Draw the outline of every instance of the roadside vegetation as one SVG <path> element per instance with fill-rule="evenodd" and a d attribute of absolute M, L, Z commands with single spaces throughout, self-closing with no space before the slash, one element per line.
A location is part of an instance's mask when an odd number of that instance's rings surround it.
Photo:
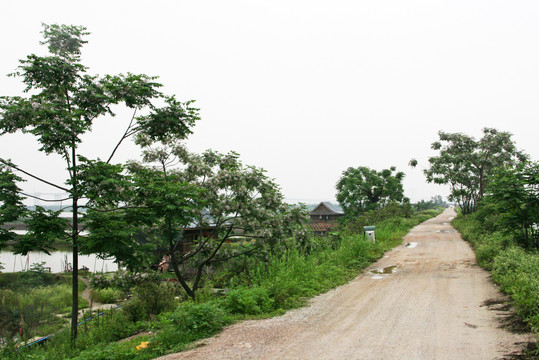
<path fill-rule="evenodd" d="M 429 165 L 423 170 L 428 182 L 449 185 L 451 191 L 449 199 L 459 204 L 459 216 L 452 222 L 465 239 L 471 243 L 475 251 L 479 265 L 491 272 L 492 278 L 511 299 L 512 305 L 518 314 L 529 326 L 532 331 L 539 332 L 539 163 L 517 149 L 511 138 L 511 133 L 485 128 L 481 139 L 477 140 L 465 134 L 439 132 L 439 141 L 433 143 L 431 147 L 439 153 L 428 159 Z M 539 350 L 531 350 L 530 358 L 538 358 Z M 409 163 L 413 168 L 420 163 L 413 158 Z"/>
<path fill-rule="evenodd" d="M 88 275 L 93 299 L 100 302 L 116 302 L 122 306 L 115 310 L 108 310 L 101 315 L 79 325 L 77 343 L 72 347 L 69 331 L 61 331 L 41 345 L 17 347 L 9 338 L 4 336 L 5 345 L 0 351 L 0 357 L 8 359 L 28 358 L 33 359 L 150 359 L 164 354 L 183 350 L 193 341 L 213 335 L 229 324 L 246 318 L 262 318 L 282 314 L 287 310 L 304 305 L 308 299 L 345 283 L 357 276 L 360 271 L 383 255 L 385 251 L 399 244 L 410 228 L 438 214 L 440 209 L 413 212 L 400 205 L 393 205 L 368 212 L 361 221 L 376 222 L 376 244 L 369 241 L 349 224 L 342 225 L 339 230 L 326 237 L 291 238 L 280 242 L 269 251 L 234 258 L 213 268 L 194 300 L 189 297 L 172 274 L 152 272 L 142 274 L 120 271 L 115 273 Z M 58 285 L 36 283 L 37 287 L 25 291 L 28 295 L 18 295 L 21 299 L 25 296 L 39 296 L 40 291 L 54 292 Z M 47 335 L 58 328 L 37 328 L 31 334 Z M 21 274 L 0 274 L 0 282 L 3 277 L 27 276 Z M 58 303 L 58 309 L 68 311 L 65 303 Z M 84 318 L 97 315 L 86 310 Z M 10 309 L 18 309 L 16 298 Z M 65 284 L 67 297 L 69 301 L 69 286 Z M 12 316 L 13 322 L 18 325 L 19 318 Z M 42 276 L 37 270 L 33 276 Z M 67 319 L 60 325 L 65 328 Z M 57 276 L 45 273 L 45 277 Z M 7 293 L 12 290 L 0 290 Z"/>
<path fill-rule="evenodd" d="M 526 162 L 514 168 L 499 170 L 487 188 L 486 194 L 478 210 L 472 214 L 466 215 L 460 214 L 453 222 L 465 239 L 471 242 L 475 250 L 478 263 L 483 267 L 491 272 L 493 280 L 500 285 L 501 289 L 511 297 L 514 307 L 519 315 L 526 321 L 535 332 L 539 332 L 539 235 L 537 227 L 539 223 L 539 163 Z"/>

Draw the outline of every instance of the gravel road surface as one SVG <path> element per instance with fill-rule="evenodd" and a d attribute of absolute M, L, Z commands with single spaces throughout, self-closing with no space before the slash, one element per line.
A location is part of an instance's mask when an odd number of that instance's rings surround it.
<path fill-rule="evenodd" d="M 162 360 L 185 359 L 349 359 L 373 360 L 450 359 L 460 360 L 501 359 L 518 352 L 533 336 L 529 334 L 511 332 L 504 325 L 511 314 L 503 303 L 503 297 L 490 280 L 487 272 L 478 267 L 472 249 L 449 224 L 456 213 L 448 208 L 442 214 L 415 227 L 404 239 L 402 245 L 392 250 L 350 283 L 312 299 L 307 307 L 291 311 L 282 316 L 265 320 L 245 321 L 229 327 L 215 337 L 203 340 L 194 349 L 158 358 Z"/>

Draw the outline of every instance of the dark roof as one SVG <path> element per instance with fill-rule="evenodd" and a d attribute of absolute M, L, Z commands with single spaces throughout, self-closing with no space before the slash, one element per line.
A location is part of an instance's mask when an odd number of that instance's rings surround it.
<path fill-rule="evenodd" d="M 315 215 L 343 215 L 344 213 L 342 209 L 339 205 L 332 204 L 331 202 L 322 202 L 316 206 L 309 214 Z"/>

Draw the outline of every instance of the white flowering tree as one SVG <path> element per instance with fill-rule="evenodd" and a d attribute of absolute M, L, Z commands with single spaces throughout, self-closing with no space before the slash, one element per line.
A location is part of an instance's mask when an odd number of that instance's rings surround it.
<path fill-rule="evenodd" d="M 131 194 L 129 198 L 120 199 L 123 207 L 112 204 L 107 205 L 122 211 L 98 211 L 88 215 L 88 220 L 95 214 L 95 222 L 102 229 L 110 229 L 117 238 L 119 229 L 138 229 L 147 242 L 144 246 L 152 245 L 154 250 L 167 257 L 179 282 L 190 297 L 194 298 L 206 268 L 220 262 L 268 248 L 280 241 L 295 236 L 306 236 L 306 213 L 300 208 L 290 206 L 284 203 L 283 196 L 274 181 L 266 176 L 264 170 L 256 167 L 243 165 L 237 153 L 222 154 L 209 150 L 201 154 L 189 153 L 181 144 L 172 142 L 158 147 L 140 140 L 145 149 L 142 163 L 132 162 L 126 167 L 131 191 L 124 190 L 122 194 Z M 126 247 L 111 246 L 104 255 L 123 256 L 117 251 L 125 251 Z M 94 238 L 88 243 L 103 244 L 96 236 L 106 239 L 109 234 L 90 232 Z M 134 231 L 124 230 L 124 241 L 133 245 L 132 236 Z M 199 230 L 195 239 L 186 236 L 186 228 Z M 112 226 L 103 226 L 108 218 Z M 134 258 L 130 252 L 126 258 Z"/>

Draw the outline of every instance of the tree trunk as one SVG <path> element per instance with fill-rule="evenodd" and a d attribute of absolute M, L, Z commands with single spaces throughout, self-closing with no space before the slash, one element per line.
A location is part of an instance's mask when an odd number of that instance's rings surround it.
<path fill-rule="evenodd" d="M 74 147 L 72 149 L 72 158 L 73 167 L 72 174 L 73 182 L 72 193 L 73 199 L 72 204 L 73 208 L 72 229 L 72 240 L 73 244 L 72 259 L 72 305 L 71 328 L 71 338 L 74 345 L 77 335 L 78 313 L 78 207 L 77 180 L 76 157 L 76 151 Z"/>
<path fill-rule="evenodd" d="M 176 257 L 174 251 L 171 251 L 170 258 L 171 263 L 176 276 L 179 282 L 186 292 L 189 297 L 191 297 L 194 301 L 195 297 L 195 293 L 194 289 L 191 289 L 181 274 Z"/>

